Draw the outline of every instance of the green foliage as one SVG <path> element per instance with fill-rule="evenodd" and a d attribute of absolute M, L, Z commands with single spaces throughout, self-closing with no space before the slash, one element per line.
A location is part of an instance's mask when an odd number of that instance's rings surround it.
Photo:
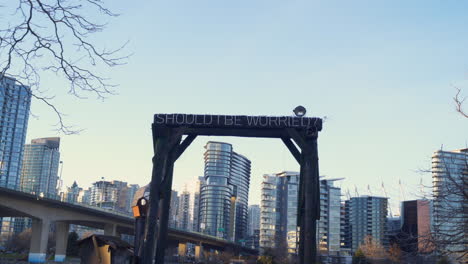
<path fill-rule="evenodd" d="M 285 245 L 281 245 L 274 248 L 267 248 L 263 250 L 262 256 L 259 256 L 257 260 L 257 264 L 297 264 L 298 262 L 297 258 L 293 256 L 289 255 L 288 255 L 286 246 Z"/>
<path fill-rule="evenodd" d="M 0 259 L 7 259 L 7 260 L 11 259 L 12 261 L 15 260 L 27 260 L 28 255 L 27 254 L 13 253 L 0 253 Z"/>
<path fill-rule="evenodd" d="M 437 264 L 450 264 L 450 262 L 446 256 L 444 256 L 440 258 L 437 262 Z"/>
<path fill-rule="evenodd" d="M 78 241 L 79 237 L 77 233 L 73 231 L 74 232 L 69 233 L 68 238 L 67 248 L 66 252 L 67 256 L 78 256 L 79 254 L 79 250 Z"/>
<path fill-rule="evenodd" d="M 366 258 L 363 251 L 359 248 L 355 253 L 352 260 L 352 264 L 367 264 L 369 263 Z"/>
<path fill-rule="evenodd" d="M 273 264 L 273 257 L 269 256 L 259 256 L 259 258 L 257 260 L 257 264 Z"/>
<path fill-rule="evenodd" d="M 270 248 L 264 249 L 263 255 L 258 258 L 257 263 L 260 264 L 286 264 L 287 260 L 283 258 L 286 257 L 281 253 L 284 253 L 285 249 L 278 247 L 274 248 Z"/>

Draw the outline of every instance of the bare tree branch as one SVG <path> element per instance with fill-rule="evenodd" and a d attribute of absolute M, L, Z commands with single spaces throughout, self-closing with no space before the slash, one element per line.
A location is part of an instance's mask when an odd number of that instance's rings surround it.
<path fill-rule="evenodd" d="M 19 82 L 31 88 L 32 97 L 44 103 L 52 109 L 58 118 L 57 130 L 67 134 L 73 134 L 79 132 L 72 127 L 65 125 L 63 115 L 53 103 L 53 96 L 47 96 L 40 88 L 40 76 L 45 72 L 52 72 L 68 81 L 69 85 L 68 93 L 79 98 L 86 98 L 86 94 L 94 94 L 98 99 L 103 99 L 115 93 L 115 85 L 110 83 L 108 79 L 96 73 L 99 66 L 111 67 L 124 64 L 129 55 L 121 55 L 126 43 L 118 48 L 110 50 L 103 48 L 99 48 L 90 40 L 90 36 L 103 30 L 106 25 L 92 20 L 90 14 L 96 13 L 103 17 L 114 17 L 119 16 L 105 7 L 102 0 L 17 0 L 18 4 L 14 12 L 9 18 L 10 24 L 0 28 L 0 78 L 7 76 L 13 77 Z"/>
<path fill-rule="evenodd" d="M 457 90 L 457 92 L 453 99 L 455 103 L 455 107 L 457 112 L 458 112 L 463 116 L 466 118 L 468 118 L 468 114 L 463 110 L 463 104 L 466 99 L 466 97 L 461 97 L 460 92 L 461 94 L 461 89 L 457 87 L 455 87 Z"/>
<path fill-rule="evenodd" d="M 441 151 L 432 166 L 433 180 L 433 215 L 434 219 L 433 226 L 433 234 L 429 237 L 425 238 L 427 242 L 433 244 L 438 252 L 444 255 L 448 255 L 455 256 L 456 260 L 462 263 L 468 262 L 467 248 L 468 242 L 466 234 L 468 233 L 468 209 L 467 205 L 468 195 L 468 156 L 461 151 L 459 157 L 465 158 L 456 158 Z"/>

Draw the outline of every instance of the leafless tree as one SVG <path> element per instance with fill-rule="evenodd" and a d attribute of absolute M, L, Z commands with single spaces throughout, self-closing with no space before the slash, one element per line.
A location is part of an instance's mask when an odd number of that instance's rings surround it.
<path fill-rule="evenodd" d="M 460 263 L 468 263 L 468 148 L 459 150 L 456 154 L 452 152 L 446 152 L 442 150 L 435 152 L 432 161 L 432 169 L 420 170 L 420 173 L 427 175 L 432 174 L 433 181 L 431 186 L 425 186 L 421 184 L 421 196 L 425 199 L 429 198 L 432 202 L 432 211 L 431 232 L 424 234 L 405 234 L 407 235 L 399 238 L 399 243 L 411 247 L 416 248 L 419 255 L 429 253 L 435 251 L 439 257 L 450 257 L 451 259 Z M 453 98 L 456 110 L 461 116 L 467 118 L 468 116 L 463 107 L 466 97 L 462 97 L 460 88 L 455 87 L 457 92 Z"/>
<path fill-rule="evenodd" d="M 79 98 L 84 98 L 90 94 L 102 99 L 114 93 L 115 85 L 111 84 L 108 79 L 97 73 L 97 68 L 101 66 L 111 67 L 125 63 L 126 55 L 121 55 L 125 44 L 115 49 L 99 48 L 92 40 L 90 36 L 103 30 L 106 24 L 97 20 L 118 16 L 106 8 L 102 0 L 16 0 L 15 6 L 8 8 L 8 6 L 0 6 L 0 13 L 9 23 L 0 26 L 0 79 L 7 77 L 13 77 L 18 83 L 30 87 L 32 97 L 44 103 L 54 111 L 58 120 L 57 129 L 66 134 L 76 133 L 78 131 L 66 125 L 61 112 L 53 103 L 54 96 L 49 94 L 39 86 L 41 77 L 45 72 L 51 72 L 65 79 L 69 84 L 68 93 Z"/>
<path fill-rule="evenodd" d="M 468 118 L 468 113 L 465 112 L 463 108 L 463 105 L 466 99 L 466 97 L 463 97 L 461 94 L 461 89 L 457 87 L 455 87 L 457 91 L 453 99 L 455 103 L 455 105 L 456 111 L 466 118 Z"/>
<path fill-rule="evenodd" d="M 364 239 L 364 241 L 360 248 L 366 257 L 372 259 L 385 259 L 387 258 L 387 254 L 385 248 L 376 240 L 372 238 L 374 237 L 367 235 Z"/>
<path fill-rule="evenodd" d="M 400 248 L 397 244 L 392 244 L 389 249 L 388 252 L 388 257 L 392 262 L 393 263 L 400 263 L 401 261 L 402 256 L 402 252 Z"/>
<path fill-rule="evenodd" d="M 438 252 L 444 255 L 448 255 L 455 259 L 461 263 L 466 263 L 468 260 L 468 154 L 466 149 L 461 151 L 458 156 L 448 155 L 443 152 L 439 152 L 437 159 L 433 163 L 432 169 L 433 175 L 433 198 L 434 202 L 433 207 L 433 233 L 430 239 Z"/>
<path fill-rule="evenodd" d="M 429 198 L 432 202 L 431 217 L 431 232 L 426 234 L 410 235 L 407 237 L 400 238 L 400 243 L 412 246 L 410 241 L 415 241 L 416 245 L 412 245 L 418 250 L 418 253 L 429 253 L 434 251 L 439 257 L 449 257 L 454 261 L 461 263 L 467 263 L 468 259 L 468 153 L 468 149 L 462 149 L 455 153 L 442 150 L 435 152 L 432 161 L 432 168 L 429 170 L 421 170 L 422 173 L 428 174 L 432 174 L 433 181 L 432 186 L 424 186 L 423 190 L 425 198 Z"/>
<path fill-rule="evenodd" d="M 217 252 L 219 253 L 209 252 L 205 253 L 204 257 L 205 259 L 205 263 L 208 264 L 229 264 L 234 259 L 236 259 L 236 257 L 233 253 L 228 251 L 223 251 L 225 252 Z"/>
<path fill-rule="evenodd" d="M 18 253 L 27 252 L 25 251 L 29 250 L 32 233 L 31 229 L 29 228 L 18 234 L 14 234 L 7 242 L 5 246 L 7 249 Z"/>
<path fill-rule="evenodd" d="M 294 264 L 298 263 L 297 255 L 293 254 L 289 251 L 288 244 L 285 238 L 277 238 L 275 241 L 275 248 L 263 248 L 261 256 L 259 256 L 257 263 L 267 264 L 271 263 L 272 264 Z"/>

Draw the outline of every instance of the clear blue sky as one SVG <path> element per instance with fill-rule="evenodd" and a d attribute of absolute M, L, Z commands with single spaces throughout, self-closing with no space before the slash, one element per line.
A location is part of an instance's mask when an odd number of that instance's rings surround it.
<path fill-rule="evenodd" d="M 150 125 L 154 113 L 244 114 L 253 115 L 290 115 L 293 108 L 301 103 L 307 108 L 309 116 L 328 117 L 319 138 L 320 173 L 330 178 L 344 177 L 341 186 L 344 192 L 349 188 L 354 195 L 355 185 L 361 194 L 367 194 L 367 184 L 374 194 L 383 195 L 380 188 L 383 180 L 394 207 L 400 198 L 398 181 L 403 182 L 406 199 L 415 197 L 421 177 L 429 186 L 432 176 L 417 174 L 416 170 L 430 167 L 431 153 L 439 148 L 452 149 L 467 147 L 468 121 L 455 113 L 452 101 L 455 90 L 452 85 L 458 85 L 468 96 L 468 1 L 345 1 L 239 0 L 137 1 L 106 0 L 108 7 L 123 15 L 110 21 L 106 31 L 92 38 L 100 45 L 113 48 L 129 39 L 128 52 L 135 53 L 126 65 L 111 70 L 97 69 L 119 84 L 118 94 L 103 102 L 92 99 L 80 100 L 65 94 L 64 83 L 53 78 L 43 79 L 43 86 L 57 95 L 56 102 L 67 115 L 67 121 L 85 129 L 81 135 L 63 137 L 61 147 L 65 185 L 70 185 L 75 180 L 84 187 L 101 178 L 123 180 L 144 185 L 150 180 L 152 148 Z M 179 190 L 203 173 L 203 146 L 207 140 L 223 140 L 234 144 L 234 149 L 252 160 L 250 203 L 259 203 L 261 175 L 286 170 L 298 170 L 298 166 L 279 140 L 273 140 L 205 137 L 197 139 L 176 165 L 174 187 Z M 51 126 L 55 121 L 46 107 L 34 102 L 31 110 L 41 118 L 30 120 L 28 139 L 56 135 Z"/>

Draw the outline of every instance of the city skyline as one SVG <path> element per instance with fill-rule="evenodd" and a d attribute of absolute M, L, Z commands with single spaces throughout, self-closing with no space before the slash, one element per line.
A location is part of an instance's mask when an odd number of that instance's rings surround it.
<path fill-rule="evenodd" d="M 143 3 L 138 9 L 123 1 L 114 1 L 108 6 L 123 15 L 109 22 L 108 29 L 96 39 L 108 44 L 108 39 L 130 39 L 129 50 L 136 51 L 128 64 L 114 70 L 109 75 L 114 83 L 120 84 L 117 95 L 102 103 L 93 99 L 81 100 L 68 96 L 58 88 L 65 84 L 52 76 L 44 76 L 42 85 L 57 95 L 56 105 L 67 114 L 66 121 L 84 130 L 79 136 L 63 136 L 64 184 L 69 186 L 76 180 L 85 187 L 101 177 L 123 180 L 130 176 L 134 182 L 143 185 L 149 181 L 151 173 L 152 144 L 150 126 L 153 114 L 159 112 L 288 115 L 295 106 L 302 104 L 308 109 L 308 116 L 328 117 L 319 136 L 320 171 L 322 175 L 346 178 L 341 187 L 354 193 L 354 184 L 365 194 L 369 182 L 374 193 L 378 191 L 383 180 L 391 198 L 389 203 L 395 205 L 399 199 L 399 178 L 408 189 L 405 199 L 415 198 L 421 177 L 428 187 L 432 176 L 419 174 L 416 170 L 429 168 L 431 153 L 438 149 L 458 149 L 466 147 L 468 124 L 455 112 L 452 99 L 458 86 L 467 94 L 466 63 L 468 41 L 465 24 L 466 3 L 429 4 L 425 2 L 360 3 L 287 3 L 276 1 L 265 3 L 232 3 L 227 6 L 205 2 L 196 5 L 188 3 L 181 9 L 174 3 Z M 214 138 L 198 138 L 175 165 L 174 188 L 180 190 L 204 169 L 200 158 L 205 141 L 217 140 L 231 143 L 252 159 L 252 174 L 251 203 L 258 203 L 261 176 L 265 173 L 299 168 L 282 143 L 272 140 Z M 31 112 L 40 114 L 40 119 L 31 118 L 27 139 L 58 135 L 52 131 L 56 116 L 47 108 L 34 100 Z M 148 28 L 145 17 L 155 17 L 154 24 L 162 26 Z M 89 154 L 88 148 L 101 145 L 102 149 Z M 227 27 L 232 34 L 223 34 L 220 24 Z M 395 10 L 399 17 L 396 21 L 389 10 Z M 142 32 L 155 32 L 152 36 L 141 36 Z M 237 91 L 229 95 L 218 90 Z M 146 29 L 137 32 L 132 27 Z"/>
<path fill-rule="evenodd" d="M 69 257 L 79 256 L 83 262 L 102 258 L 97 239 L 106 239 L 112 260 L 120 257 L 140 263 L 165 262 L 326 263 L 377 262 L 408 263 L 468 263 L 466 192 L 468 169 L 468 2 L 415 1 L 305 1 L 259 0 L 217 1 L 211 0 L 149 1 L 133 4 L 123 0 L 87 0 L 80 4 L 39 0 L 13 2 L 0 0 L 0 8 L 6 14 L 0 16 L 0 137 L 0 255 L 40 263 L 53 260 L 67 263 Z"/>
<path fill-rule="evenodd" d="M 375 195 L 389 198 L 389 213 L 395 216 L 400 216 L 400 208 L 401 202 L 426 197 L 429 193 L 430 186 L 426 185 L 422 186 L 420 183 L 414 186 L 406 186 L 404 183 L 405 179 L 397 179 L 399 183 L 391 187 L 390 192 L 386 181 L 378 181 L 371 189 L 369 184 L 362 186 L 358 186 L 354 184 L 343 189 L 341 196 L 343 201 L 350 197 L 358 197 L 364 195 L 374 196 Z M 181 193 L 186 190 L 188 190 L 192 196 L 198 190 L 194 185 L 198 179 L 198 176 L 183 182 L 174 183 L 173 190 Z M 64 184 L 60 187 L 62 192 L 68 187 L 72 186 L 76 182 L 80 186 L 85 188 L 90 187 L 96 182 L 105 179 L 109 181 L 116 181 L 116 179 L 110 176 L 111 177 L 104 177 L 92 178 L 90 184 L 82 184 L 80 180 L 73 180 L 72 185 Z M 250 192 L 248 204 L 253 205 L 258 204 L 260 200 L 260 193 L 258 193 L 259 197 L 251 197 Z M 138 184 L 142 186 L 149 184 L 136 181 L 131 181 L 131 183 Z M 321 173 L 321 177 L 330 178 L 332 179 L 336 177 L 329 177 Z M 427 176 L 431 177 L 430 173 L 422 172 L 418 172 L 417 174 L 425 173 Z M 341 177 L 344 181 L 346 184 L 347 178 L 346 177 Z M 267 170 L 265 174 L 271 173 L 271 170 Z M 415 190 L 418 192 L 410 193 L 411 190 Z M 342 188 L 341 181 L 339 188 Z M 421 192 L 421 187 L 425 189 Z M 259 190 L 253 190 L 254 193 Z M 398 191 L 394 189 L 398 187 Z M 383 189 L 382 186 L 386 186 Z"/>

